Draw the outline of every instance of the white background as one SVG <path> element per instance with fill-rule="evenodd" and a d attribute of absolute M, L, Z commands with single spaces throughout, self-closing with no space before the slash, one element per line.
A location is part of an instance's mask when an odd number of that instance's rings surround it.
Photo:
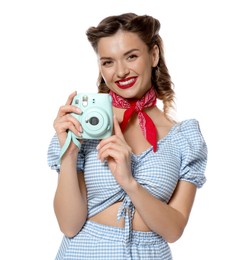
<path fill-rule="evenodd" d="M 62 237 L 53 212 L 53 196 L 56 188 L 57 174 L 49 169 L 46 162 L 46 153 L 50 139 L 54 132 L 52 124 L 59 106 L 65 102 L 69 94 L 75 90 L 82 91 L 96 91 L 97 68 L 95 55 L 85 36 L 86 29 L 92 25 L 96 25 L 104 16 L 129 12 L 153 15 L 162 22 L 161 34 L 164 40 L 167 64 L 177 93 L 177 114 L 179 120 L 194 118 L 198 119 L 209 149 L 209 159 L 206 173 L 207 183 L 198 191 L 191 217 L 182 238 L 171 246 L 175 260 L 246 259 L 245 244 L 246 222 L 245 205 L 245 188 L 246 182 L 245 157 L 246 139 L 245 114 L 246 110 L 244 89 L 246 85 L 245 74 L 246 47 L 245 32 L 246 17 L 243 1 L 204 1 L 174 1 L 157 0 L 153 1 L 108 0 L 100 1 L 29 0 L 15 1 L 8 0 L 0 2 L 0 105 L 1 121 L 0 208 L 0 237 L 1 241 L 0 259 L 53 260 Z"/>

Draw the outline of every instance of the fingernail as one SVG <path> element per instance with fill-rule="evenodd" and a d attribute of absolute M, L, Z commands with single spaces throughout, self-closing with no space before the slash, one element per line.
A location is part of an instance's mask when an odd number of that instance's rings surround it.
<path fill-rule="evenodd" d="M 80 115 L 82 112 L 82 110 L 78 107 L 77 106 L 76 110 Z"/>

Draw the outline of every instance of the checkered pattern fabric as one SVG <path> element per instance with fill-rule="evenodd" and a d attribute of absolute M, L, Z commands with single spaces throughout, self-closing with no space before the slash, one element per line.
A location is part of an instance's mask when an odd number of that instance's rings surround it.
<path fill-rule="evenodd" d="M 202 187 L 206 180 L 204 173 L 207 161 L 207 146 L 201 133 L 198 121 L 195 119 L 189 119 L 174 125 L 165 137 L 158 141 L 156 154 L 153 152 L 153 148 L 151 147 L 139 155 L 132 154 L 132 173 L 135 179 L 154 196 L 159 199 L 168 203 L 179 180 L 187 181 L 195 184 L 198 188 Z M 97 140 L 84 140 L 78 155 L 77 166 L 78 171 L 84 172 L 88 199 L 88 218 L 102 211 L 114 203 L 121 200 L 123 201 L 122 206 L 119 210 L 118 217 L 124 217 L 126 225 L 124 232 L 124 237 L 129 239 L 125 243 L 124 250 L 122 249 L 129 258 L 121 256 L 121 258 L 107 258 L 110 259 L 171 259 L 170 256 L 163 258 L 163 253 L 160 252 L 161 258 L 156 257 L 152 258 L 142 258 L 134 256 L 131 238 L 131 217 L 124 212 L 131 212 L 134 214 L 134 207 L 127 195 L 114 178 L 109 170 L 106 160 L 103 164 L 97 158 L 97 152 L 96 147 L 99 141 Z M 53 169 L 59 172 L 60 167 L 58 163 L 60 148 L 56 134 L 52 139 L 48 151 L 48 165 Z M 77 241 L 76 238 L 70 241 L 65 237 L 60 247 L 69 249 L 73 244 L 71 241 Z M 78 252 L 87 251 L 89 247 L 77 242 L 77 248 Z M 60 259 L 94 259 L 105 259 L 98 256 L 98 258 L 81 258 L 73 255 L 73 258 L 57 258 Z M 167 251 L 167 255 L 171 255 L 165 241 L 163 242 Z M 107 250 L 112 246 L 109 242 Z M 97 251 L 100 256 L 100 251 L 98 246 Z M 103 256 L 104 252 L 101 247 L 101 253 Z M 116 251 L 120 251 L 119 246 Z M 69 252 L 65 255 L 69 257 Z"/>
<path fill-rule="evenodd" d="M 169 246 L 160 236 L 152 232 L 146 232 L 132 231 L 131 241 L 129 245 L 126 244 L 124 233 L 124 229 L 120 228 L 107 226 L 95 223 L 96 222 L 87 221 L 82 230 L 73 238 L 64 237 L 56 257 L 56 260 L 128 260 L 136 259 L 134 260 L 171 260 L 172 258 Z M 126 249 L 126 248 L 128 245 L 131 250 L 129 254 Z"/>

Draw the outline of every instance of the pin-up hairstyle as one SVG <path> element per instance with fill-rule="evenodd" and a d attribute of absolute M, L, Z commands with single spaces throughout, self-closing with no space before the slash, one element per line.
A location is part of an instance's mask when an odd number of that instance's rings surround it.
<path fill-rule="evenodd" d="M 100 22 L 97 27 L 91 27 L 87 30 L 86 35 L 94 50 L 97 54 L 98 42 L 102 37 L 107 37 L 111 36 L 115 34 L 120 30 L 128 32 L 136 33 L 140 38 L 147 46 L 149 51 L 156 45 L 158 46 L 159 50 L 159 61 L 156 67 L 152 68 L 152 83 L 155 89 L 157 94 L 157 98 L 163 101 L 164 107 L 164 112 L 166 116 L 169 112 L 169 109 L 174 107 L 174 99 L 175 95 L 174 90 L 174 85 L 171 80 L 168 69 L 165 62 L 164 55 L 164 50 L 163 43 L 162 39 L 159 34 L 160 26 L 160 21 L 149 15 L 144 15 L 140 16 L 133 13 L 124 13 L 124 14 L 112 16 L 107 17 Z M 98 89 L 99 93 L 108 93 L 109 89 L 106 85 L 100 73 L 97 81 Z"/>

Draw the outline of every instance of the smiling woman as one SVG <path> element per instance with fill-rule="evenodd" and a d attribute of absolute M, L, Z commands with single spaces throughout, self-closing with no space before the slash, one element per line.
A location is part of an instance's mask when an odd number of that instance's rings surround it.
<path fill-rule="evenodd" d="M 72 142 L 61 159 L 61 163 L 57 164 L 61 148 L 64 144 L 69 130 L 83 137 L 83 126 L 70 113 L 81 113 L 71 104 L 76 92 L 69 96 L 65 105 L 61 106 L 54 121 L 56 133 L 49 146 L 48 165 L 59 172 L 59 179 L 54 200 L 55 213 L 64 237 L 56 259 L 116 260 L 133 259 L 172 259 L 169 243 L 177 241 L 181 236 L 187 224 L 197 189 L 203 186 L 206 180 L 204 174 L 207 161 L 207 147 L 200 130 L 198 120 L 188 119 L 178 123 L 168 114 L 173 106 L 174 94 L 173 85 L 164 58 L 162 39 L 159 34 L 160 24 L 156 18 L 146 15 L 140 16 L 130 12 L 121 15 L 105 17 L 97 27 L 90 27 L 87 31 L 87 36 L 97 56 L 99 72 L 98 83 L 98 92 L 111 94 L 114 114 L 114 134 L 102 140 L 84 139 L 79 150 Z M 160 110 L 156 104 L 157 99 L 162 100 L 164 108 Z"/>
<path fill-rule="evenodd" d="M 98 53 L 97 51 L 98 59 L 102 62 L 99 62 L 99 68 L 103 79 L 108 88 L 119 95 L 125 98 L 141 98 L 151 86 L 151 78 L 152 68 L 156 67 L 159 60 L 159 49 L 157 45 L 149 50 L 147 46 L 136 33 L 128 32 L 119 29 L 114 35 L 101 38 L 98 42 Z"/>

